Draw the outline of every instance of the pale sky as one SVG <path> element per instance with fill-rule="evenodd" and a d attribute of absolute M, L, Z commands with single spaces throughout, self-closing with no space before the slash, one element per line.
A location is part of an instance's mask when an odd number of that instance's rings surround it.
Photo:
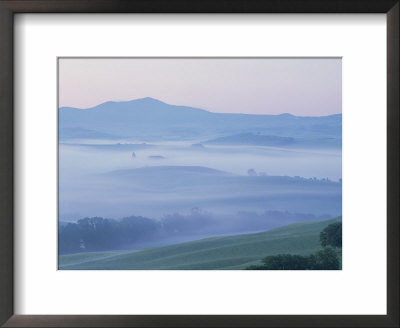
<path fill-rule="evenodd" d="M 61 58 L 59 62 L 59 106 L 86 108 L 92 107 L 107 101 L 126 101 L 139 98 L 150 97 L 163 101 L 169 104 L 195 107 L 214 112 L 233 113 L 269 114 L 289 113 L 299 116 L 318 116 L 342 113 L 342 76 L 341 59 L 295 59 L 257 58 L 235 59 L 184 59 L 159 59 L 123 58 L 95 59 Z"/>

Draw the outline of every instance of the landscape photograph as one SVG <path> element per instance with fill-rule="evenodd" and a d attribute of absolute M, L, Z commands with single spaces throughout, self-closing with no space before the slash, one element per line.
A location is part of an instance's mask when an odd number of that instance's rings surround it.
<path fill-rule="evenodd" d="M 83 58 L 65 57 L 58 60 L 58 270 L 342 270 L 342 62 L 340 58 L 237 58 L 231 57 L 133 58 Z"/>

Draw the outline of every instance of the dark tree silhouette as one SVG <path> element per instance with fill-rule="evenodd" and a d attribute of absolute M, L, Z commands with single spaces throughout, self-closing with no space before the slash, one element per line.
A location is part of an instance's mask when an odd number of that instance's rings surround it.
<path fill-rule="evenodd" d="M 342 247 L 342 222 L 338 222 L 329 225 L 324 229 L 321 231 L 320 236 L 320 241 L 322 246 L 325 247 L 329 246 L 336 247 Z"/>
<path fill-rule="evenodd" d="M 322 250 L 316 253 L 309 256 L 310 269 L 315 270 L 338 270 L 340 267 L 340 262 L 337 254 L 334 249 L 331 248 L 331 247 L 327 247 Z"/>
<path fill-rule="evenodd" d="M 306 270 L 310 266 L 308 257 L 298 255 L 282 254 L 278 254 L 280 255 L 266 257 L 261 261 L 265 264 L 263 265 L 270 270 Z"/>
<path fill-rule="evenodd" d="M 155 239 L 159 230 L 159 223 L 154 220 L 142 217 L 133 217 L 135 216 L 118 220 L 106 219 L 99 217 L 85 218 L 80 220 L 76 223 L 70 223 L 59 228 L 59 254 L 65 254 L 86 251 L 98 251 L 113 250 L 132 246 L 143 240 L 148 240 Z"/>
<path fill-rule="evenodd" d="M 320 240 L 321 244 L 324 248 L 316 253 L 306 256 L 287 254 L 280 254 L 273 256 L 268 256 L 262 259 L 263 265 L 253 265 L 246 268 L 248 270 L 336 270 L 340 269 L 340 261 L 337 252 L 330 246 L 342 248 L 342 222 L 336 222 L 338 223 L 331 224 L 321 231 L 320 236 Z"/>

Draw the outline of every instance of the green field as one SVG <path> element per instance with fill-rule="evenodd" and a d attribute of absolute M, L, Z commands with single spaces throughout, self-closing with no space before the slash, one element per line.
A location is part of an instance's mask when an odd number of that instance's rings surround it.
<path fill-rule="evenodd" d="M 59 269 L 64 270 L 239 270 L 253 264 L 260 264 L 260 260 L 266 256 L 280 254 L 293 254 L 306 255 L 320 250 L 319 234 L 327 225 L 341 220 L 341 216 L 330 220 L 293 224 L 260 233 L 218 237 L 204 239 L 166 246 L 135 250 L 85 253 L 59 256 Z"/>

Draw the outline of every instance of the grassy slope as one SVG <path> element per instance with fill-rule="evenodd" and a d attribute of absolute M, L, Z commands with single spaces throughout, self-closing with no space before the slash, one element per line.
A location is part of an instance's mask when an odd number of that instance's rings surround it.
<path fill-rule="evenodd" d="M 59 269 L 66 269 L 111 270 L 142 269 L 179 270 L 242 269 L 252 264 L 258 264 L 260 259 L 266 256 L 285 253 L 296 254 L 307 254 L 320 250 L 319 235 L 320 231 L 328 225 L 342 219 L 340 217 L 331 220 L 293 224 L 264 232 L 260 233 L 210 238 L 178 244 L 132 251 L 99 252 L 64 255 L 59 258 Z"/>

